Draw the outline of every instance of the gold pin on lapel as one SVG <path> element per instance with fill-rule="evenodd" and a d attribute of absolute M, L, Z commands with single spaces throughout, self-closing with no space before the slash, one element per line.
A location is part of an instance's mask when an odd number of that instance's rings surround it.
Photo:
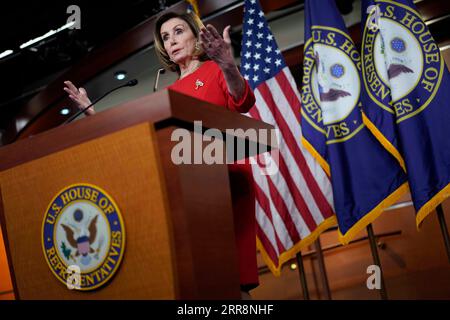
<path fill-rule="evenodd" d="M 195 90 L 196 90 L 200 89 L 198 88 L 204 86 L 204 84 L 201 80 L 197 79 L 195 83 Z"/>

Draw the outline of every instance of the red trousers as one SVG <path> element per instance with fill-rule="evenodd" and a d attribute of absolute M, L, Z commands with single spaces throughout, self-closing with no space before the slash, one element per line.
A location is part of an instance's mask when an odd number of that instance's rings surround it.
<path fill-rule="evenodd" d="M 256 229 L 255 206 L 255 197 L 252 172 L 249 164 L 233 164 L 228 165 L 231 189 L 232 200 L 234 219 L 235 232 L 238 254 L 241 288 L 247 291 L 255 287 L 259 284 L 258 279 L 258 275 L 256 253 Z"/>

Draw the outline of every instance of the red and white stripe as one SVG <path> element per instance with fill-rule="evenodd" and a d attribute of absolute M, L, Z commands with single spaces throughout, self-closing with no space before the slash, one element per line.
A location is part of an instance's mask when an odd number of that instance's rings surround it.
<path fill-rule="evenodd" d="M 300 96 L 289 68 L 286 67 L 274 77 L 260 84 L 254 91 L 256 99 L 256 106 L 246 115 L 273 125 L 279 129 L 279 150 L 278 173 L 271 175 L 262 175 L 258 164 L 252 165 L 253 176 L 256 184 L 256 204 L 257 236 L 265 251 L 276 269 L 280 268 L 283 263 L 293 256 L 282 255 L 313 233 L 321 223 L 334 215 L 332 189 L 330 179 L 314 158 L 303 146 L 301 142 L 302 133 L 300 123 Z M 265 153 L 264 157 L 271 156 Z"/>

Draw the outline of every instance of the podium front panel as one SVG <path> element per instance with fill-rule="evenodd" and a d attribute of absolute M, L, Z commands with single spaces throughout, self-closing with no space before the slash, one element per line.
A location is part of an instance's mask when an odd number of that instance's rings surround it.
<path fill-rule="evenodd" d="M 167 199 L 161 174 L 154 129 L 149 123 L 143 123 L 83 143 L 25 163 L 4 171 L 0 173 L 0 187 L 7 235 L 18 299 L 175 299 L 175 289 L 173 269 L 173 254 L 171 250 Z M 69 185 L 84 183 L 98 186 L 107 192 L 115 201 L 121 213 L 126 232 L 125 239 L 124 256 L 118 269 L 109 281 L 103 286 L 91 291 L 70 290 L 54 276 L 43 253 L 43 221 L 45 213 L 54 196 Z"/>

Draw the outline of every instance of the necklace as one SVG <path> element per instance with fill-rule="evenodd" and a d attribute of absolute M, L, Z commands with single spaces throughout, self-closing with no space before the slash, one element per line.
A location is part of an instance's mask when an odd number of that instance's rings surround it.
<path fill-rule="evenodd" d="M 180 74 L 180 79 L 181 79 L 192 73 L 198 69 L 202 64 L 202 62 L 199 62 L 199 63 L 195 65 L 195 66 L 191 71 L 188 67 L 187 71 L 182 74 Z"/>

